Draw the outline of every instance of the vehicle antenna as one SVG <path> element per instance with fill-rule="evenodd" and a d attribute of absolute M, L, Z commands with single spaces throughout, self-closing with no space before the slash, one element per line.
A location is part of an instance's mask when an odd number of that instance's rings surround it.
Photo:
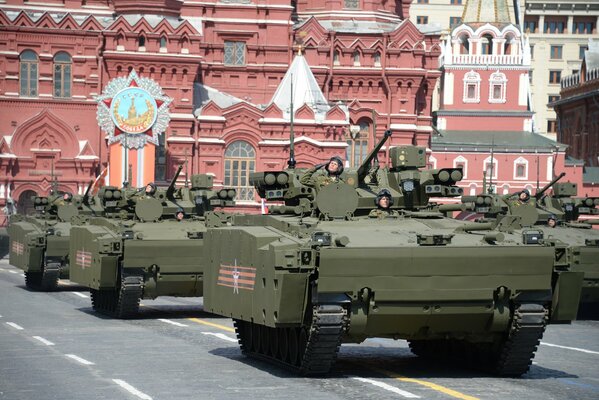
<path fill-rule="evenodd" d="M 296 164 L 294 152 L 294 118 L 293 95 L 293 74 L 291 74 L 290 99 L 290 139 L 289 156 L 288 165 L 290 169 L 294 169 Z"/>

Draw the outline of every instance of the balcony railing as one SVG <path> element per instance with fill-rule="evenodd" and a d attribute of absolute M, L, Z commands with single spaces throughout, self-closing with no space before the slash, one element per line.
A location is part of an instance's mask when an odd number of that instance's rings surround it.
<path fill-rule="evenodd" d="M 521 65 L 523 61 L 522 55 L 496 55 L 498 54 L 483 55 L 473 54 L 475 55 L 467 54 L 454 54 L 452 60 L 454 65 L 458 64 L 475 65 Z"/>

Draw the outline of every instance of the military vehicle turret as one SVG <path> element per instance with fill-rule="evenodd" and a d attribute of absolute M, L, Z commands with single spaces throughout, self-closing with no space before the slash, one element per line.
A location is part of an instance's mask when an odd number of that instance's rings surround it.
<path fill-rule="evenodd" d="M 214 209 L 234 205 L 235 190 L 226 188 L 218 190 L 213 188 L 213 178 L 209 175 L 192 175 L 191 188 L 185 187 L 175 188 L 175 183 L 181 169 L 180 167 L 167 189 L 156 188 L 135 190 L 128 189 L 125 194 L 114 188 L 107 187 L 99 192 L 99 198 L 107 209 L 104 217 L 90 219 L 87 223 L 73 226 L 71 230 L 70 256 L 73 261 L 71 267 L 71 281 L 90 288 L 92 306 L 98 312 L 118 318 L 131 318 L 138 314 L 140 299 L 153 299 L 159 296 L 197 297 L 202 295 L 202 286 L 204 266 L 202 262 L 203 236 L 207 225 L 218 226 L 227 222 L 227 215 Z"/>
<path fill-rule="evenodd" d="M 85 218 L 91 215 L 101 213 L 101 209 L 90 195 L 91 182 L 84 195 L 72 195 L 68 193 L 54 193 L 47 197 L 43 196 L 34 196 L 33 201 L 36 213 L 29 215 L 16 215 L 12 217 L 8 229 L 10 240 L 10 263 L 24 271 L 26 287 L 35 290 L 48 291 L 57 290 L 58 278 L 69 279 L 69 234 L 72 218 L 77 216 Z"/>
<path fill-rule="evenodd" d="M 250 178 L 262 198 L 284 204 L 272 207 L 269 215 L 234 215 L 231 226 L 208 230 L 204 235 L 205 263 L 204 310 L 233 318 L 242 353 L 288 367 L 302 374 L 322 374 L 331 371 L 341 343 L 358 343 L 369 337 L 407 339 L 413 351 L 421 355 L 439 354 L 454 355 L 454 360 L 469 360 L 474 367 L 489 369 L 500 375 L 518 376 L 527 371 L 543 333 L 552 307 L 553 250 L 538 243 L 525 242 L 521 235 L 495 229 L 484 233 L 464 230 L 465 222 L 445 217 L 427 202 L 430 196 L 460 196 L 461 190 L 454 185 L 463 176 L 459 169 L 425 170 L 425 149 L 409 146 L 390 148 L 391 168 L 380 167 L 374 158 L 391 132 L 387 132 L 359 168 L 345 171 L 340 182 L 331 183 L 317 190 L 300 184 L 300 171 L 292 169 L 255 173 Z M 389 190 L 392 198 L 390 212 L 381 212 L 375 203 L 383 189 Z M 512 217 L 511 224 L 516 226 L 520 219 Z"/>

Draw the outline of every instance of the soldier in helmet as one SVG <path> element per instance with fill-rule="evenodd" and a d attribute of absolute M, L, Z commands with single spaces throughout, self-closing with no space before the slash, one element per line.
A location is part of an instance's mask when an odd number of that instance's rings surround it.
<path fill-rule="evenodd" d="M 185 217 L 185 213 L 183 209 L 182 208 L 178 208 L 175 214 L 175 217 L 177 221 L 182 221 Z"/>
<path fill-rule="evenodd" d="M 531 198 L 530 193 L 528 189 L 523 189 L 522 191 L 512 194 L 505 195 L 503 198 L 510 207 L 516 207 L 530 204 L 530 200 Z"/>
<path fill-rule="evenodd" d="M 151 182 L 147 184 L 145 188 L 145 194 L 149 196 L 154 196 L 154 195 L 156 192 L 157 188 L 155 183 Z"/>
<path fill-rule="evenodd" d="M 551 214 L 548 218 L 547 222 L 547 226 L 550 228 L 554 228 L 558 225 L 558 221 L 556 216 L 553 214 Z"/>
<path fill-rule="evenodd" d="M 372 210 L 369 214 L 369 218 L 378 218 L 380 219 L 390 217 L 395 217 L 399 215 L 397 211 L 393 210 L 390 208 L 393 204 L 393 200 L 391 192 L 387 189 L 383 189 L 378 192 L 375 202 L 378 208 Z"/>
<path fill-rule="evenodd" d="M 343 160 L 338 156 L 333 156 L 327 163 L 319 164 L 304 173 L 299 181 L 304 185 L 318 189 L 331 183 L 339 182 L 343 182 L 341 175 L 343 171 Z M 324 171 L 320 170 L 324 167 Z"/>
<path fill-rule="evenodd" d="M 54 202 L 54 204 L 59 205 L 66 205 L 71 203 L 73 196 L 70 192 L 64 192 L 61 198 Z"/>

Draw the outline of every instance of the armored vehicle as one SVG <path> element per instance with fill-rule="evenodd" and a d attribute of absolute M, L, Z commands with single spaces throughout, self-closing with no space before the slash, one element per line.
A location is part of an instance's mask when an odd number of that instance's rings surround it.
<path fill-rule="evenodd" d="M 11 218 L 8 230 L 10 238 L 10 263 L 24 271 L 26 286 L 31 289 L 45 291 L 56 290 L 59 278 L 69 279 L 69 235 L 72 218 L 76 216 L 86 217 L 95 213 L 101 213 L 101 209 L 94 204 L 94 199 L 90 197 L 91 182 L 84 195 L 72 195 L 68 193 L 54 193 L 47 197 L 43 196 L 34 196 L 35 215 L 16 215 Z"/>
<path fill-rule="evenodd" d="M 486 229 L 505 216 L 520 216 L 522 226 L 521 233 L 555 250 L 553 286 L 554 299 L 553 306 L 560 305 L 560 312 L 552 312 L 552 322 L 568 322 L 575 318 L 579 306 L 593 298 L 598 300 L 599 288 L 599 231 L 592 230 L 590 224 L 577 222 L 581 213 L 591 214 L 596 200 L 592 198 L 577 199 L 572 196 L 576 196 L 576 185 L 569 182 L 557 182 L 566 175 L 562 173 L 540 190 L 525 203 L 518 201 L 515 195 L 500 196 L 491 194 L 484 194 L 476 196 L 464 196 L 461 201 L 470 204 L 470 209 L 484 216 L 478 227 L 471 225 L 469 229 Z M 548 225 L 549 219 L 554 219 L 556 223 L 555 227 Z M 547 195 L 549 188 L 553 188 L 553 195 Z"/>
<path fill-rule="evenodd" d="M 389 135 L 389 130 L 357 169 L 346 171 L 339 182 L 333 182 L 317 190 L 300 184 L 300 171 L 293 169 L 256 173 L 250 177 L 261 198 L 284 203 L 265 215 L 234 215 L 231 226 L 208 230 L 204 237 L 206 268 L 205 277 L 204 310 L 233 318 L 240 347 L 244 354 L 288 367 L 302 374 L 322 374 L 331 371 L 341 343 L 358 343 L 370 337 L 407 339 L 413 352 L 422 356 L 441 354 L 502 375 L 518 376 L 527 371 L 552 311 L 553 250 L 537 243 L 529 243 L 509 229 L 494 229 L 483 233 L 464 230 L 465 222 L 445 217 L 428 203 L 430 196 L 460 196 L 462 191 L 453 184 L 463 177 L 460 169 L 425 170 L 425 149 L 411 146 L 390 148 L 391 168 L 380 168 L 375 157 Z M 392 197 L 391 211 L 380 217 L 375 200 L 384 188 Z M 518 226 L 520 218 L 503 220 L 502 228 Z"/>
<path fill-rule="evenodd" d="M 212 175 L 192 175 L 191 188 L 185 187 L 175 189 L 175 183 L 181 167 L 167 189 L 158 189 L 149 193 L 144 190 L 122 193 L 118 188 L 106 187 L 98 193 L 103 204 L 115 207 L 107 209 L 105 217 L 90 219 L 87 223 L 73 226 L 71 230 L 70 256 L 73 260 L 71 268 L 71 280 L 90 288 L 92 306 L 98 312 L 119 318 L 132 318 L 138 313 L 141 298 L 152 299 L 161 296 L 195 297 L 202 295 L 203 265 L 202 261 L 203 237 L 207 225 L 217 226 L 227 222 L 227 216 L 221 212 L 214 212 L 214 208 L 234 205 L 235 190 L 226 188 L 218 190 L 213 189 Z"/>

